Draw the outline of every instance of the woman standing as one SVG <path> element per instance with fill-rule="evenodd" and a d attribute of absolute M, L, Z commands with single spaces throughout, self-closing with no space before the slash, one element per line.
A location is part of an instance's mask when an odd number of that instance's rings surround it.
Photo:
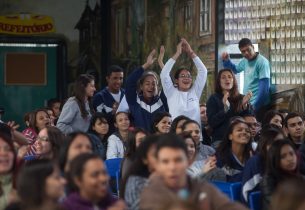
<path fill-rule="evenodd" d="M 73 132 L 78 131 L 86 132 L 88 129 L 90 124 L 90 120 L 93 113 L 93 108 L 91 103 L 91 99 L 95 91 L 95 84 L 94 77 L 90 75 L 86 74 L 81 74 L 78 78 L 75 83 L 74 88 L 74 96 L 69 98 L 65 104 L 64 104 L 63 108 L 56 125 L 64 134 L 68 134 Z"/>
<path fill-rule="evenodd" d="M 207 102 L 207 110 L 208 124 L 213 128 L 212 137 L 212 145 L 215 149 L 218 146 L 224 137 L 224 133 L 229 125 L 230 118 L 235 116 L 239 116 L 245 113 L 250 111 L 249 101 L 253 94 L 250 92 L 245 96 L 241 95 L 238 90 L 237 82 L 233 72 L 229 69 L 223 69 L 218 72 L 216 80 L 215 87 L 215 94 L 210 96 Z"/>
<path fill-rule="evenodd" d="M 182 39 L 180 43 L 177 46 L 177 50 L 174 56 L 167 61 L 164 67 L 161 72 L 160 76 L 163 89 L 164 93 L 167 98 L 169 108 L 169 112 L 173 119 L 183 114 L 193 120 L 196 120 L 200 125 L 201 121 L 200 118 L 200 114 L 199 101 L 206 81 L 207 75 L 207 69 L 199 58 L 192 49 L 189 44 L 185 39 Z M 192 82 L 192 76 L 190 72 L 187 68 L 182 67 L 178 69 L 175 73 L 174 78 L 174 84 L 170 75 L 172 69 L 176 61 L 179 57 L 183 51 L 185 51 L 195 64 L 198 71 L 196 79 L 193 85 Z"/>

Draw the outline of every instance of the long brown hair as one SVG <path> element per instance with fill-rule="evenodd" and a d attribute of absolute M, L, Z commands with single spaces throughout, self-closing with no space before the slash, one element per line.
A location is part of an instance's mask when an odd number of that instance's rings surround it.
<path fill-rule="evenodd" d="M 87 86 L 90 82 L 94 81 L 94 77 L 92 75 L 86 74 L 82 74 L 81 73 L 75 82 L 74 87 L 74 94 L 75 98 L 80 110 L 82 118 L 86 118 L 89 114 L 86 109 L 85 102 L 86 90 L 85 90 Z M 94 112 L 93 107 L 91 102 L 91 98 L 88 98 L 88 101 L 90 109 L 91 114 L 95 113 Z"/>
<path fill-rule="evenodd" d="M 230 69 L 221 69 L 218 73 L 216 79 L 215 88 L 215 92 L 219 94 L 223 94 L 221 84 L 221 77 L 222 73 L 227 72 L 228 72 L 232 75 L 233 81 L 233 86 L 229 92 L 230 95 L 228 99 L 233 109 L 233 110 L 238 111 L 236 110 L 240 107 L 243 96 L 239 93 L 238 88 L 238 86 L 236 78 L 232 70 Z"/>

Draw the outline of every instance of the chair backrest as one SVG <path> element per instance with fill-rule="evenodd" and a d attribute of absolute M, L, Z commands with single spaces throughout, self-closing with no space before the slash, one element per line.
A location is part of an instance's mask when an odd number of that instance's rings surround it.
<path fill-rule="evenodd" d="M 117 172 L 121 171 L 120 170 L 122 158 L 113 158 L 115 159 L 111 159 L 105 160 L 105 164 L 107 169 L 107 171 L 110 177 L 115 177 L 117 176 Z"/>
<path fill-rule="evenodd" d="M 256 192 L 251 192 L 249 195 L 249 205 L 251 210 L 260 210 L 262 209 L 261 196 L 261 192 L 259 191 L 254 191 Z"/>
<path fill-rule="evenodd" d="M 239 182 L 231 183 L 233 182 L 227 182 L 213 181 L 212 184 L 214 184 L 219 190 L 225 194 L 233 201 L 240 201 L 241 199 L 240 194 L 241 196 L 241 183 Z"/>
<path fill-rule="evenodd" d="M 241 192 L 242 186 L 241 182 L 235 182 L 237 183 L 232 183 L 230 186 L 231 195 L 231 199 L 235 201 L 241 201 Z"/>

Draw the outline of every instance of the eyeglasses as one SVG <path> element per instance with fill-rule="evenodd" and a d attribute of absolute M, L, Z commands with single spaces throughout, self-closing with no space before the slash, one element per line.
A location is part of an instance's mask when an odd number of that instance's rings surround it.
<path fill-rule="evenodd" d="M 37 140 L 44 141 L 49 141 L 49 138 L 46 136 L 39 136 L 35 139 Z"/>
<path fill-rule="evenodd" d="M 193 77 L 189 74 L 181 74 L 180 73 L 179 78 L 191 78 Z"/>

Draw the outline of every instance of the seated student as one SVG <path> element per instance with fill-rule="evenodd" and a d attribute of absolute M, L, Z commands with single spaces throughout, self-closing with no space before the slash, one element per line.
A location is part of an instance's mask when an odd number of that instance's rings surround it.
<path fill-rule="evenodd" d="M 121 179 L 123 179 L 125 178 L 127 173 L 130 168 L 136 157 L 136 153 L 137 149 L 142 142 L 144 141 L 145 137 L 149 135 L 149 133 L 144 130 L 140 128 L 134 128 L 133 130 L 129 131 L 127 142 L 127 146 L 125 154 L 121 164 L 121 171 L 120 169 L 121 175 Z"/>
<path fill-rule="evenodd" d="M 51 109 L 52 109 L 56 119 L 54 120 L 58 121 L 57 120 L 60 115 L 61 109 L 60 111 L 61 105 L 61 101 L 59 99 L 53 98 L 51 100 L 50 98 L 47 102 L 47 107 Z"/>
<path fill-rule="evenodd" d="M 217 149 L 217 154 L 216 152 L 217 160 L 217 166 L 223 170 L 226 174 L 228 182 L 240 182 L 242 179 L 242 175 L 244 168 L 245 164 L 250 157 L 253 152 L 251 147 L 250 134 L 249 128 L 245 121 L 240 117 L 236 117 L 232 119 L 226 132 L 224 138 Z"/>
<path fill-rule="evenodd" d="M 172 121 L 171 119 L 171 115 L 167 112 L 159 112 L 155 114 L 153 118 L 152 129 L 155 134 L 160 134 L 169 133 L 170 131 Z"/>
<path fill-rule="evenodd" d="M 115 130 L 114 123 L 113 119 L 116 112 L 121 101 L 125 94 L 125 90 L 122 87 L 124 75 L 124 71 L 120 66 L 116 65 L 111 65 L 107 71 L 106 79 L 107 83 L 107 86 L 95 94 L 93 98 L 93 106 L 96 111 L 99 112 L 105 113 L 107 118 L 106 118 L 109 123 L 110 127 L 110 133 L 113 133 Z"/>
<path fill-rule="evenodd" d="M 189 132 L 184 132 L 178 135 L 183 138 L 183 139 L 187 147 L 189 163 L 189 167 L 187 170 L 188 174 L 192 177 L 199 177 L 209 181 L 213 180 L 222 181 L 226 180 L 225 175 L 222 171 L 223 170 L 218 170 L 216 166 L 216 160 L 215 156 L 212 156 L 205 161 L 204 162 L 196 161 L 197 152 L 198 152 L 195 140 L 192 137 Z"/>
<path fill-rule="evenodd" d="M 206 82 L 207 74 L 207 70 L 205 66 L 200 59 L 193 50 L 189 44 L 185 39 L 181 39 L 180 43 L 177 45 L 177 49 L 175 54 L 167 61 L 161 72 L 160 76 L 163 89 L 166 96 L 169 108 L 169 112 L 173 119 L 181 115 L 185 115 L 191 119 L 201 123 L 200 118 L 199 100 Z M 191 76 L 190 70 L 184 67 L 180 67 L 174 74 L 174 83 L 170 75 L 173 67 L 177 60 L 179 58 L 183 51 L 187 54 L 189 58 L 193 61 L 197 69 L 197 74 L 196 79 L 193 84 L 192 74 Z"/>
<path fill-rule="evenodd" d="M 271 197 L 270 210 L 304 210 L 305 208 L 305 195 L 304 191 L 305 187 L 305 183 L 304 179 L 300 179 L 296 178 L 297 179 L 292 179 L 285 181 L 279 185 L 279 186 Z"/>
<path fill-rule="evenodd" d="M 88 129 L 92 115 L 94 112 L 91 102 L 91 98 L 93 97 L 95 90 L 95 81 L 93 76 L 88 74 L 80 74 L 76 80 L 74 86 L 74 96 L 70 97 L 65 103 L 63 107 L 60 115 L 56 125 L 64 134 L 67 134 L 78 131 L 86 132 Z"/>
<path fill-rule="evenodd" d="M 38 109 L 34 111 L 29 115 L 29 125 L 26 129 L 22 131 L 22 134 L 27 138 L 29 146 L 28 149 L 28 154 L 30 155 L 34 155 L 35 153 L 35 149 L 33 146 L 34 143 L 38 135 L 39 131 L 46 127 L 46 126 L 50 125 L 50 118 L 46 110 L 44 109 Z"/>
<path fill-rule="evenodd" d="M 304 141 L 303 137 L 305 129 L 304 122 L 304 121 L 301 115 L 297 113 L 292 112 L 287 115 L 284 121 L 284 129 L 285 131 L 288 135 L 289 140 L 291 140 L 296 148 L 299 149 L 301 145 Z"/>
<path fill-rule="evenodd" d="M 127 79 L 126 84 L 126 98 L 130 111 L 131 116 L 134 121 L 134 126 L 139 127 L 151 132 L 152 123 L 153 115 L 158 112 L 162 112 L 167 111 L 167 105 L 166 98 L 162 91 L 160 93 L 158 86 L 158 81 L 157 76 L 154 72 L 148 71 L 148 68 L 154 63 L 155 59 L 154 57 L 156 52 L 154 49 L 148 56 L 145 64 L 131 73 Z"/>
<path fill-rule="evenodd" d="M 66 180 L 60 175 L 60 171 L 58 166 L 53 161 L 45 159 L 37 159 L 27 163 L 22 169 L 18 177 L 17 186 L 17 190 L 20 202 L 12 209 L 28 210 L 37 209 L 45 209 L 60 210 L 59 201 L 65 194 L 65 188 Z"/>
<path fill-rule="evenodd" d="M 135 159 L 130 168 L 127 172 L 127 174 L 123 180 L 122 189 L 122 197 L 126 202 L 128 209 L 137 210 L 139 209 L 139 205 L 140 197 L 143 188 L 147 182 L 148 178 L 155 170 L 155 164 L 156 160 L 155 156 L 156 146 L 159 136 L 153 135 L 152 136 L 146 137 L 144 141 L 140 145 L 137 150 Z"/>
<path fill-rule="evenodd" d="M 299 171 L 297 155 L 296 151 L 292 142 L 288 140 L 284 140 L 280 141 L 274 141 L 268 151 L 267 158 L 266 167 L 266 171 L 263 177 L 261 187 L 262 193 L 263 209 L 265 210 L 269 209 L 270 201 L 271 196 L 272 196 L 279 184 L 288 179 L 295 178 L 301 178 L 301 175 Z"/>
<path fill-rule="evenodd" d="M 259 185 L 261 182 L 265 169 L 265 162 L 266 164 L 268 150 L 271 144 L 275 141 L 285 139 L 285 136 L 282 130 L 276 126 L 272 125 L 268 125 L 270 126 L 266 126 L 262 129 L 258 145 L 257 153 L 249 159 L 246 163 L 243 171 L 242 182 L 242 201 L 248 202 L 248 196 L 251 192 L 259 190 Z"/>
<path fill-rule="evenodd" d="M 182 126 L 185 121 L 190 120 L 189 118 L 183 115 L 179 115 L 181 116 L 176 117 L 172 122 L 170 130 L 171 133 L 179 134 L 182 133 Z"/>
<path fill-rule="evenodd" d="M 203 144 L 208 145 L 210 146 L 211 144 L 212 139 L 211 138 L 212 129 L 210 125 L 209 127 L 208 121 L 206 109 L 207 109 L 206 104 L 200 104 L 200 114 L 201 124 L 202 132 Z"/>
<path fill-rule="evenodd" d="M 59 163 L 61 171 L 63 174 L 67 174 L 70 168 L 70 164 L 73 159 L 77 156 L 84 153 L 93 153 L 92 147 L 92 143 L 89 136 L 85 133 L 81 132 L 75 132 L 68 135 L 63 147 L 61 148 L 60 152 L 60 156 Z"/>
<path fill-rule="evenodd" d="M 283 123 L 284 119 L 282 115 L 276 110 L 268 110 L 270 111 L 266 112 L 263 118 L 262 123 L 262 127 L 267 126 L 265 125 L 271 124 L 276 125 L 281 128 L 283 127 Z"/>
<path fill-rule="evenodd" d="M 57 128 L 53 126 L 54 127 L 46 126 L 48 127 L 42 129 L 39 133 L 34 144 L 36 158 L 41 159 L 45 158 L 47 159 L 58 160 L 59 156 L 59 152 L 65 141 L 65 137 L 61 131 Z"/>
<path fill-rule="evenodd" d="M 106 157 L 106 159 L 121 158 L 123 158 L 126 150 L 126 147 L 128 135 L 128 130 L 130 125 L 129 114 L 123 112 L 119 112 L 115 114 L 115 126 L 118 130 L 110 136 L 109 135 L 108 141 Z"/>
<path fill-rule="evenodd" d="M 207 145 L 202 144 L 200 141 L 200 126 L 197 122 L 197 121 L 192 120 L 188 120 L 184 122 L 182 126 L 182 131 L 185 132 L 189 132 L 196 143 L 196 147 L 198 151 L 195 162 L 196 161 L 206 161 L 210 156 L 214 156 L 215 154 L 215 149 Z"/>
<path fill-rule="evenodd" d="M 189 164 L 187 148 L 181 137 L 174 134 L 164 134 L 159 137 L 156 149 L 156 172 L 158 173 L 151 177 L 147 185 L 141 193 L 139 210 L 158 210 L 164 206 L 170 205 L 178 200 L 184 200 L 198 205 L 198 210 L 203 210 L 208 209 L 212 210 L 221 209 L 247 209 L 247 208 L 237 203 L 232 202 L 223 194 L 209 183 L 195 179 L 190 178 L 187 174 L 187 169 Z"/>
<path fill-rule="evenodd" d="M 15 190 L 14 181 L 16 178 L 16 173 L 17 169 L 16 162 L 16 153 L 14 147 L 13 142 L 10 136 L 3 132 L 0 132 L 0 146 L 1 150 L 0 155 L 0 159 L 3 161 L 0 161 L 0 174 L 1 190 L 2 192 L 0 196 L 0 209 L 3 209 L 8 205 L 10 201 L 10 197 L 16 193 Z"/>
<path fill-rule="evenodd" d="M 87 132 L 91 139 L 94 153 L 100 155 L 100 156 L 104 161 L 106 158 L 106 153 L 107 149 L 108 141 L 107 142 L 109 131 L 109 123 L 108 123 L 106 115 L 100 112 L 96 112 L 92 117 L 91 119 L 89 128 Z"/>
<path fill-rule="evenodd" d="M 223 69 L 218 72 L 215 84 L 215 93 L 210 96 L 207 102 L 207 116 L 209 125 L 213 128 L 212 137 L 212 145 L 215 149 L 224 138 L 224 134 L 228 126 L 229 126 L 230 118 L 244 114 L 251 111 L 251 107 L 249 103 L 252 96 L 251 91 L 244 96 L 239 93 L 238 88 L 237 82 L 234 73 L 229 69 Z"/>
<path fill-rule="evenodd" d="M 241 116 L 243 117 L 243 118 L 248 125 L 250 130 L 252 142 L 252 148 L 255 152 L 256 151 L 258 143 L 260 136 L 261 126 L 259 122 L 257 120 L 254 114 L 252 113 L 247 113 Z"/>
<path fill-rule="evenodd" d="M 68 195 L 62 204 L 63 208 L 67 210 L 75 210 L 104 209 L 111 209 L 111 207 L 118 210 L 125 210 L 125 205 L 123 201 L 118 201 L 109 191 L 109 177 L 106 170 L 106 167 L 103 161 L 98 155 L 92 154 L 81 154 L 71 161 L 71 166 L 70 171 L 68 179 L 68 183 L 74 191 Z"/>

